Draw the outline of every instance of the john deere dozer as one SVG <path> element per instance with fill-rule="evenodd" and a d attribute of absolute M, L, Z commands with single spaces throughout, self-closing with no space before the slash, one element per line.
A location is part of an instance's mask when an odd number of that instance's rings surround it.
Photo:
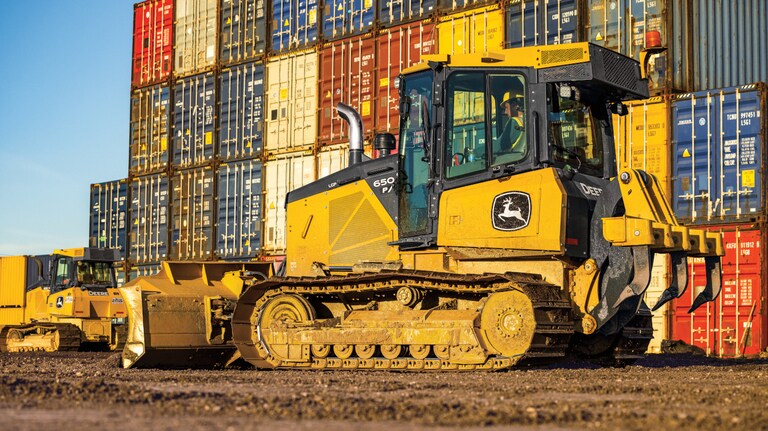
<path fill-rule="evenodd" d="M 498 369 L 557 360 L 569 352 L 628 364 L 643 354 L 652 335 L 650 312 L 643 300 L 655 254 L 671 253 L 674 280 L 655 306 L 682 295 L 687 286 L 686 257 L 703 257 L 707 264 L 707 285 L 696 297 L 692 310 L 720 294 L 721 236 L 678 224 L 654 177 L 639 170 L 616 170 L 611 117 L 626 111 L 622 101 L 649 96 L 639 63 L 601 47 L 582 43 L 507 50 L 495 53 L 430 56 L 426 62 L 406 70 L 397 78 L 401 118 L 399 140 L 387 133 L 373 138 L 380 158 L 364 158 L 360 116 L 349 107 L 339 104 L 338 111 L 350 124 L 350 166 L 287 195 L 287 256 L 276 276 L 256 264 L 166 263 L 161 274 L 129 283 L 122 289 L 130 311 L 130 335 L 123 357 L 124 366 L 222 366 L 240 356 L 258 368 L 454 370 Z"/>

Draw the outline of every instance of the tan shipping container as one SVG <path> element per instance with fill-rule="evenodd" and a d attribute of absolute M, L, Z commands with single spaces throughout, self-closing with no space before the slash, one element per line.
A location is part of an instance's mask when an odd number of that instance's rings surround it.
<path fill-rule="evenodd" d="M 669 102 L 665 98 L 659 97 L 652 98 L 627 104 L 629 109 L 627 116 L 614 116 L 614 135 L 616 146 L 617 169 L 640 169 L 652 174 L 657 177 L 666 198 L 670 200 L 671 150 L 671 142 L 668 125 L 669 119 Z"/>
<path fill-rule="evenodd" d="M 648 288 L 645 294 L 645 301 L 649 308 L 655 305 L 663 292 L 670 284 L 671 279 L 670 268 L 670 258 L 668 254 L 655 254 L 651 275 L 651 280 Z M 663 340 L 669 339 L 670 335 L 669 315 L 670 311 L 668 302 L 658 309 L 652 312 L 653 338 L 648 347 L 647 353 L 661 353 L 661 345 Z"/>
<path fill-rule="evenodd" d="M 446 54 L 481 53 L 485 52 L 498 51 L 504 48 L 504 13 L 499 4 L 465 11 L 441 17 L 437 26 L 438 42 L 438 53 Z"/>
<path fill-rule="evenodd" d="M 267 133 L 264 147 L 268 154 L 285 153 L 314 147 L 317 135 L 318 83 L 318 52 L 314 50 L 306 50 L 272 58 L 267 64 L 267 113 L 265 117 Z"/>
<path fill-rule="evenodd" d="M 209 70 L 215 66 L 217 57 L 217 26 L 218 0 L 176 0 L 175 9 L 175 40 L 174 51 L 175 59 L 174 76 L 184 76 L 198 73 Z"/>
<path fill-rule="evenodd" d="M 322 148 L 316 155 L 317 167 L 317 178 L 320 179 L 347 167 L 348 165 L 348 160 L 349 148 L 348 144 L 341 144 Z"/>
<path fill-rule="evenodd" d="M 315 167 L 315 160 L 312 152 L 295 152 L 277 156 L 264 164 L 264 175 L 265 197 L 263 251 L 268 254 L 284 254 L 286 247 L 286 197 L 289 192 L 295 189 L 308 184 L 316 180 Z"/>

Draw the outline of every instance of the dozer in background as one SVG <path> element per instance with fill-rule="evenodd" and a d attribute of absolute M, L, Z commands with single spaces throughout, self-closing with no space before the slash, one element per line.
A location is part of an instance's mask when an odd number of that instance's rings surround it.
<path fill-rule="evenodd" d="M 364 157 L 360 116 L 351 108 L 339 104 L 339 114 L 350 123 L 350 167 L 287 194 L 287 255 L 276 276 L 244 270 L 223 272 L 208 264 L 166 264 L 161 275 L 131 282 L 122 289 L 128 303 L 131 326 L 122 365 L 155 367 L 224 365 L 239 356 L 258 368 L 443 370 L 503 369 L 517 365 L 551 362 L 571 353 L 623 365 L 642 357 L 652 336 L 651 313 L 643 299 L 656 253 L 672 254 L 673 282 L 655 305 L 681 296 L 687 287 L 686 257 L 702 257 L 707 263 L 707 283 L 699 292 L 691 310 L 716 298 L 720 291 L 721 235 L 679 225 L 653 176 L 639 170 L 616 170 L 611 116 L 627 111 L 622 101 L 649 97 L 638 62 L 589 43 L 513 49 L 494 53 L 429 56 L 424 63 L 403 71 L 397 81 L 401 118 L 399 140 L 387 133 L 374 137 L 374 148 L 384 156 L 369 161 Z M 196 329 L 194 342 L 180 345 L 173 333 Z M 174 325 L 180 315 L 186 316 L 185 325 Z"/>
<path fill-rule="evenodd" d="M 119 252 L 111 249 L 85 248 L 69 249 L 55 250 L 53 255 L 0 257 L 0 350 L 6 352 L 33 351 L 66 351 L 77 350 L 82 346 L 115 350 L 125 342 L 127 312 L 124 302 L 116 286 L 113 264 L 119 260 Z"/>

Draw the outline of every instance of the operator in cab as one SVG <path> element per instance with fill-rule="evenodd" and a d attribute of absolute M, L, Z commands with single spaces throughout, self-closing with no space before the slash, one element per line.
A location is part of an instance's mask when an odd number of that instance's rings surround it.
<path fill-rule="evenodd" d="M 501 134 L 498 139 L 499 145 L 498 152 L 506 153 L 511 152 L 521 153 L 525 151 L 525 133 L 523 113 L 524 101 L 524 95 L 509 93 L 509 97 L 501 102 L 500 107 L 506 120 Z"/>

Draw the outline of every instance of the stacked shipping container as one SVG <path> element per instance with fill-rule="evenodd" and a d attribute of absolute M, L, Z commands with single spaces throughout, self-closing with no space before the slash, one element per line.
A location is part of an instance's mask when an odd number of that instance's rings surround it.
<path fill-rule="evenodd" d="M 762 150 L 765 89 L 761 86 L 708 91 L 711 87 L 735 86 L 768 79 L 768 51 L 760 35 L 766 35 L 765 4 L 758 0 L 725 3 L 716 11 L 709 1 L 629 0 L 508 0 L 503 2 L 448 0 L 369 1 L 365 0 L 176 0 L 149 0 L 135 5 L 131 119 L 131 144 L 128 192 L 145 193 L 129 198 L 128 260 L 145 274 L 166 258 L 238 260 L 270 255 L 276 260 L 284 250 L 284 202 L 287 192 L 346 166 L 348 130 L 335 111 L 336 102 L 349 103 L 362 114 L 367 144 L 375 131 L 396 133 L 399 126 L 398 99 L 393 79 L 404 68 L 418 63 L 424 54 L 490 51 L 504 47 L 591 41 L 636 58 L 648 40 L 658 39 L 668 50 L 651 58 L 649 82 L 657 98 L 630 104 L 629 115 L 616 120 L 619 166 L 641 168 L 657 174 L 680 219 L 695 223 L 752 223 L 759 231 L 763 219 Z M 92 242 L 109 239 L 92 231 Z M 673 322 L 675 309 L 664 313 Z M 758 304 L 756 313 L 765 313 L 765 306 Z"/>

